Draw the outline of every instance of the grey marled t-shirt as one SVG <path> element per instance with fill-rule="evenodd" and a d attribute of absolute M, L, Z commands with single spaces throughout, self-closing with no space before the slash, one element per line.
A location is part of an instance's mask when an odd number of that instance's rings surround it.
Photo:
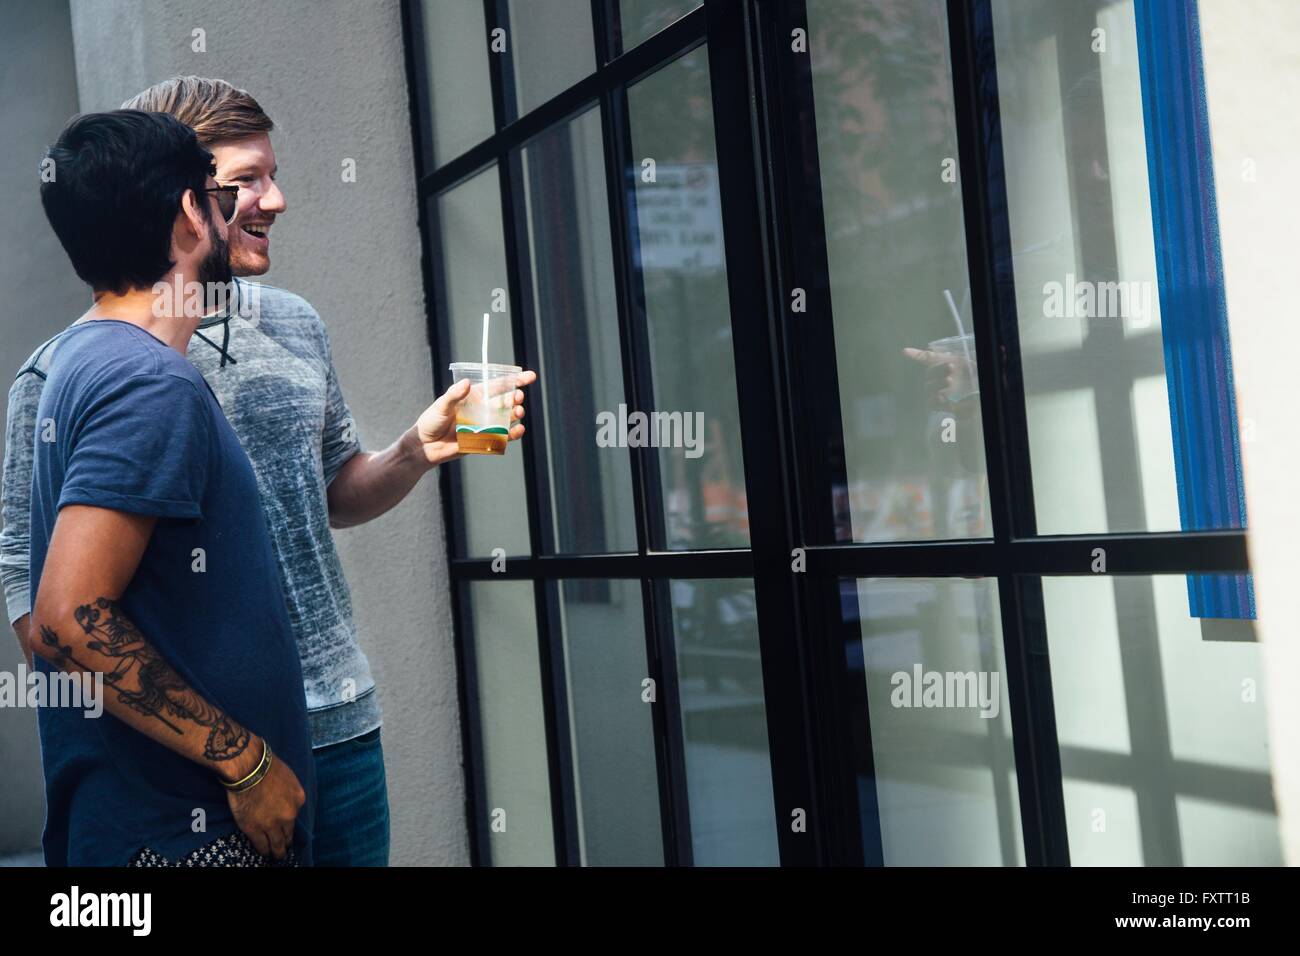
<path fill-rule="evenodd" d="M 314 748 L 357 737 L 381 725 L 381 713 L 369 665 L 357 642 L 350 595 L 330 532 L 326 488 L 345 462 L 361 449 L 356 430 L 338 383 L 326 330 L 316 311 L 302 297 L 271 286 L 238 280 L 239 303 L 221 320 L 205 322 L 192 339 L 186 355 L 211 386 L 254 467 L 300 654 Z M 11 623 L 31 610 L 28 557 L 32 460 L 38 402 L 45 375 L 58 344 L 58 335 L 40 347 L 22 367 L 9 392 L 2 495 L 3 531 L 0 535 L 0 573 Z"/>

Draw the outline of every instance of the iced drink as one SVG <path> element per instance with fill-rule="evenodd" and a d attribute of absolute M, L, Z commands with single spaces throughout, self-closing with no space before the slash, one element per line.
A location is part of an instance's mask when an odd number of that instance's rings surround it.
<path fill-rule="evenodd" d="M 454 383 L 468 378 L 471 385 L 469 396 L 458 407 L 455 432 L 460 453 L 502 455 L 506 452 L 510 427 L 513 422 L 514 394 L 522 368 L 518 366 L 474 363 L 451 363 L 450 368 Z"/>

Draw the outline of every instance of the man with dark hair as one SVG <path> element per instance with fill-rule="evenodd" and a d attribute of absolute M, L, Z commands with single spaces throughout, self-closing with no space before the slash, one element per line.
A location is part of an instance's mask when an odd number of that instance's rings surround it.
<path fill-rule="evenodd" d="M 288 290 L 249 280 L 270 270 L 273 228 L 288 207 L 271 138 L 274 122 L 249 92 L 218 78 L 180 75 L 148 87 L 127 101 L 122 108 L 168 113 L 192 128 L 217 161 L 217 181 L 238 186 L 236 215 L 228 232 L 231 270 L 236 278 L 236 307 L 203 319 L 186 355 L 213 389 L 253 465 L 301 656 L 318 789 L 313 848 L 317 865 L 382 866 L 388 863 L 390 834 L 380 695 L 354 619 L 350 592 L 331 530 L 369 522 L 399 504 L 431 469 L 460 457 L 455 432 L 456 407 L 468 392 L 467 380 L 450 386 L 395 440 L 379 450 L 364 449 L 335 368 L 328 329 L 311 303 Z M 9 620 L 25 648 L 29 634 L 28 507 L 34 422 L 44 373 L 62 341 L 62 333 L 40 346 L 20 368 L 9 392 L 0 541 L 0 569 Z M 537 379 L 533 371 L 520 374 L 510 440 L 524 435 L 524 388 Z"/>
<path fill-rule="evenodd" d="M 205 300 L 230 280 L 226 223 L 235 216 L 234 188 L 215 185 L 213 158 L 188 127 L 166 114 L 121 110 L 73 119 L 47 153 L 56 174 L 40 188 L 44 208 L 77 273 L 95 290 L 93 307 L 64 333 L 39 398 L 31 490 L 30 575 L 34 595 L 30 633 L 39 671 L 64 670 L 106 684 L 105 716 L 94 721 L 72 708 L 42 706 L 39 715 L 47 809 L 43 842 L 47 865 L 266 865 L 273 861 L 310 864 L 315 785 L 300 663 L 253 471 L 213 392 L 183 355 L 206 307 L 190 308 L 190 296 L 168 300 L 153 289 L 158 282 L 197 287 Z"/>

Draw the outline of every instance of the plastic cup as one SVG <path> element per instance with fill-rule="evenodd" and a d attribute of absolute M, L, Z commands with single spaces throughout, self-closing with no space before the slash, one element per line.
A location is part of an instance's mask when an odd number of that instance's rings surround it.
<path fill-rule="evenodd" d="M 946 396 L 950 402 L 956 403 L 978 393 L 978 382 L 974 365 L 975 346 L 973 334 L 966 334 L 943 338 L 930 342 L 926 348 L 940 357 L 952 368 L 953 383 Z"/>
<path fill-rule="evenodd" d="M 449 367 L 452 374 L 453 383 L 468 378 L 471 384 L 469 396 L 458 408 L 456 420 L 456 435 L 459 452 L 466 454 L 504 455 L 509 441 L 509 429 L 513 423 L 514 393 L 522 368 L 513 365 L 472 363 L 451 363 Z M 484 382 L 484 369 L 488 378 Z"/>

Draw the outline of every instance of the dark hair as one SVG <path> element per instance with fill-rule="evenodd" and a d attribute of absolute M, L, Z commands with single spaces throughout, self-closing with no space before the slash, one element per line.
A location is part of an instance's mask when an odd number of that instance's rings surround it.
<path fill-rule="evenodd" d="M 199 143 L 195 132 L 168 114 L 130 110 L 86 114 L 72 119 L 45 155 L 53 163 L 52 176 L 39 187 L 44 211 L 80 278 L 97 291 L 112 291 L 120 295 L 132 288 L 147 288 L 163 277 L 175 265 L 170 255 L 173 228 L 184 191 L 195 190 L 201 215 L 210 218 L 206 180 L 216 170 L 211 153 Z"/>

